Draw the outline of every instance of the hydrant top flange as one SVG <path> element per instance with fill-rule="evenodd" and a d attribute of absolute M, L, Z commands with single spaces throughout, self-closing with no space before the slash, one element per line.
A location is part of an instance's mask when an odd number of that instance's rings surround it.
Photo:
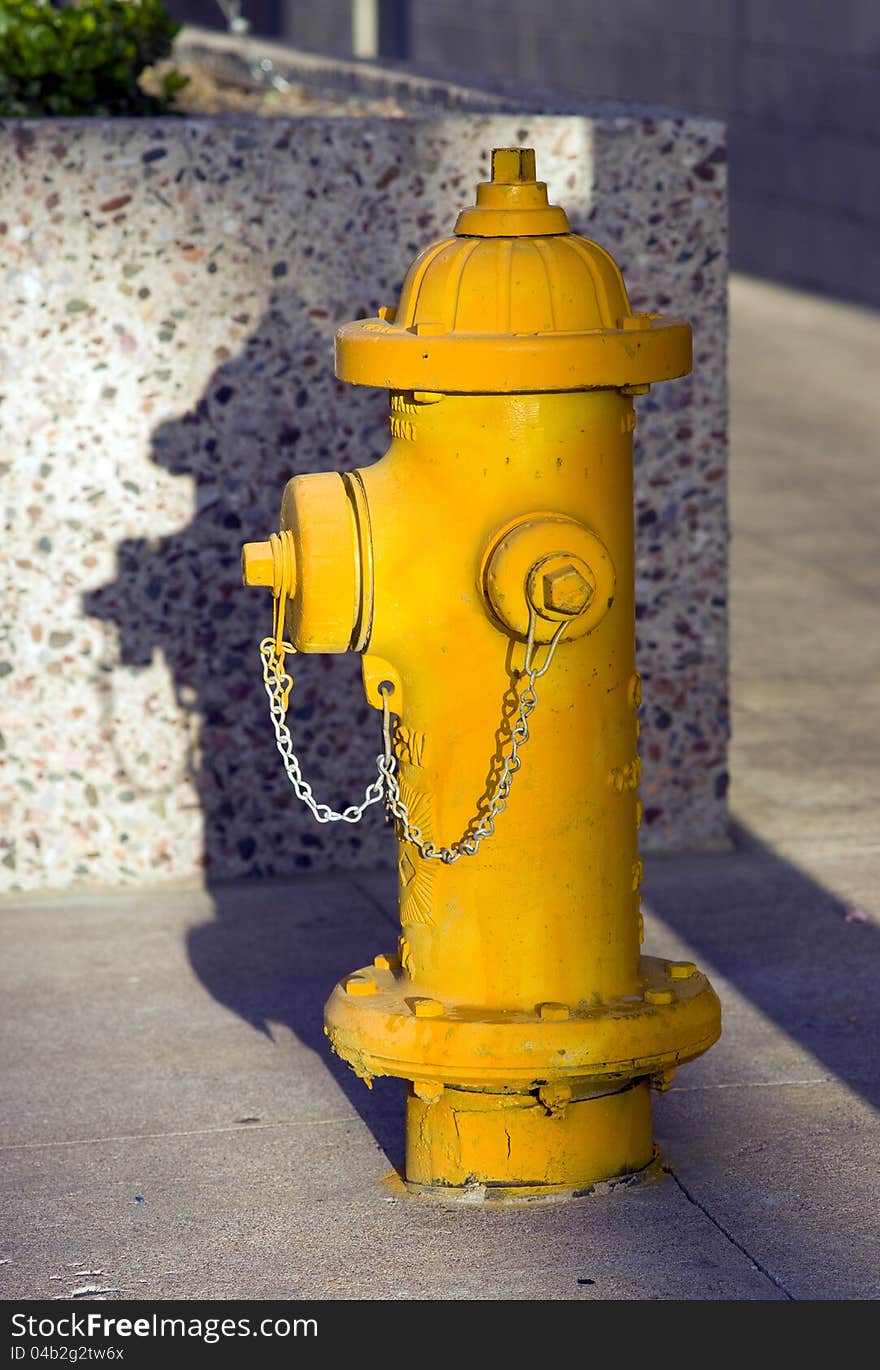
<path fill-rule="evenodd" d="M 535 154 L 531 148 L 494 149 L 491 181 L 478 185 L 475 205 L 460 212 L 453 236 L 428 245 L 409 267 L 397 306 L 381 309 L 377 317 L 345 324 L 336 335 L 336 373 L 343 381 L 391 389 L 460 393 L 538 392 L 638 386 L 687 374 L 691 367 L 691 330 L 687 321 L 632 310 L 620 270 L 601 245 L 571 232 L 564 209 L 549 204 L 546 184 L 535 179 Z"/>

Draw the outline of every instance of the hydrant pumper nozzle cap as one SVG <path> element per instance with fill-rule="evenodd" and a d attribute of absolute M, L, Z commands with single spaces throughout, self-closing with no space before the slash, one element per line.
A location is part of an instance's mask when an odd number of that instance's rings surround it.
<path fill-rule="evenodd" d="M 640 386 L 686 374 L 691 368 L 691 331 L 687 321 L 632 310 L 621 273 L 611 255 L 597 243 L 573 233 L 564 209 L 550 204 L 546 184 L 537 180 L 534 149 L 504 148 L 492 151 L 492 179 L 477 186 L 476 203 L 459 214 L 453 236 L 427 246 L 409 267 L 397 306 L 383 308 L 376 318 L 347 323 L 336 334 L 336 374 L 345 381 L 390 389 L 461 393 L 538 392 Z"/>

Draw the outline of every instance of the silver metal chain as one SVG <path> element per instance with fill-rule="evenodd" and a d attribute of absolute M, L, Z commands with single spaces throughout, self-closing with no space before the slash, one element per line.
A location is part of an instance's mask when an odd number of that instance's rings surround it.
<path fill-rule="evenodd" d="M 263 667 L 263 680 L 269 701 L 269 710 L 275 734 L 277 748 L 281 756 L 285 771 L 298 798 L 309 808 L 317 822 L 324 823 L 335 821 L 358 823 L 367 808 L 381 800 L 384 794 L 384 756 L 377 757 L 378 776 L 366 788 L 363 801 L 359 804 L 350 805 L 340 812 L 333 810 L 329 805 L 316 801 L 310 784 L 303 777 L 299 761 L 295 753 L 293 739 L 286 723 L 287 704 L 294 681 L 285 668 L 285 652 L 295 650 L 291 644 L 279 640 L 275 637 L 267 637 L 259 644 Z"/>
<path fill-rule="evenodd" d="M 516 719 L 511 728 L 508 754 L 504 759 L 494 791 L 488 799 L 482 816 L 478 811 L 471 820 L 461 838 L 450 846 L 439 847 L 425 839 L 420 829 L 412 823 L 408 809 L 401 797 L 395 772 L 396 766 L 392 748 L 388 696 L 383 695 L 383 733 L 385 745 L 384 755 L 379 758 L 379 766 L 384 776 L 387 806 L 399 823 L 398 838 L 413 844 L 423 859 L 434 859 L 450 866 L 465 855 L 474 856 L 483 840 L 495 833 L 495 819 L 505 810 L 513 776 L 521 767 L 520 749 L 528 742 L 530 736 L 528 720 L 539 702 L 535 682 L 547 671 L 567 623 L 561 622 L 550 640 L 543 665 L 539 669 L 534 664 L 536 615 L 530 603 L 529 608 L 530 617 L 524 662 L 521 674 L 528 682 L 519 694 Z"/>
<path fill-rule="evenodd" d="M 319 823 L 342 821 L 352 823 L 359 821 L 368 807 L 385 797 L 386 806 L 397 821 L 397 837 L 414 845 L 423 859 L 432 859 L 450 865 L 466 855 L 475 855 L 483 841 L 495 833 L 495 821 L 505 809 L 513 778 L 521 766 L 520 749 L 530 740 L 528 721 L 538 704 L 536 681 L 546 673 L 568 622 L 562 620 L 548 643 L 543 666 L 535 666 L 536 612 L 529 604 L 529 623 L 523 667 L 518 676 L 528 682 L 518 695 L 516 718 L 510 729 L 509 750 L 502 763 L 494 790 L 471 820 L 460 840 L 446 847 L 426 841 L 420 829 L 412 823 L 408 808 L 402 799 L 396 773 L 398 763 L 393 749 L 391 699 L 393 687 L 388 681 L 379 685 L 383 708 L 383 751 L 376 759 L 378 775 L 366 788 L 363 801 L 339 812 L 315 800 L 312 788 L 303 776 L 286 721 L 286 713 L 293 681 L 285 666 L 285 654 L 296 649 L 282 638 L 279 632 L 262 640 L 260 650 L 263 666 L 263 677 L 278 750 L 288 777 L 298 798 L 305 803 Z"/>

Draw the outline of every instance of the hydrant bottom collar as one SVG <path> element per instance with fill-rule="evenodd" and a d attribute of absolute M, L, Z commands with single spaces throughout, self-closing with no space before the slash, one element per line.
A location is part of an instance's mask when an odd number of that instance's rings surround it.
<path fill-rule="evenodd" d="M 635 1175 L 647 1168 L 655 1156 L 649 1083 L 646 1079 L 597 1097 L 568 1102 L 544 1101 L 539 1095 L 495 1094 L 447 1089 L 438 1097 L 424 1099 L 411 1089 L 407 1103 L 406 1175 L 409 1186 L 416 1190 L 485 1190 L 476 1197 L 500 1201 L 547 1197 L 576 1197 L 599 1183 Z"/>

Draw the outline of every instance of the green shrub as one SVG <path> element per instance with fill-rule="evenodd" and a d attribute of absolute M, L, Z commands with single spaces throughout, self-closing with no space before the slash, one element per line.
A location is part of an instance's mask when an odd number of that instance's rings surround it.
<path fill-rule="evenodd" d="M 0 117 L 143 115 L 170 111 L 175 95 L 188 80 L 172 70 L 164 75 L 159 96 L 147 95 L 140 87 L 137 80 L 143 70 L 169 54 L 180 25 L 169 16 L 162 0 L 76 0 L 59 9 L 47 0 L 0 0 Z"/>

